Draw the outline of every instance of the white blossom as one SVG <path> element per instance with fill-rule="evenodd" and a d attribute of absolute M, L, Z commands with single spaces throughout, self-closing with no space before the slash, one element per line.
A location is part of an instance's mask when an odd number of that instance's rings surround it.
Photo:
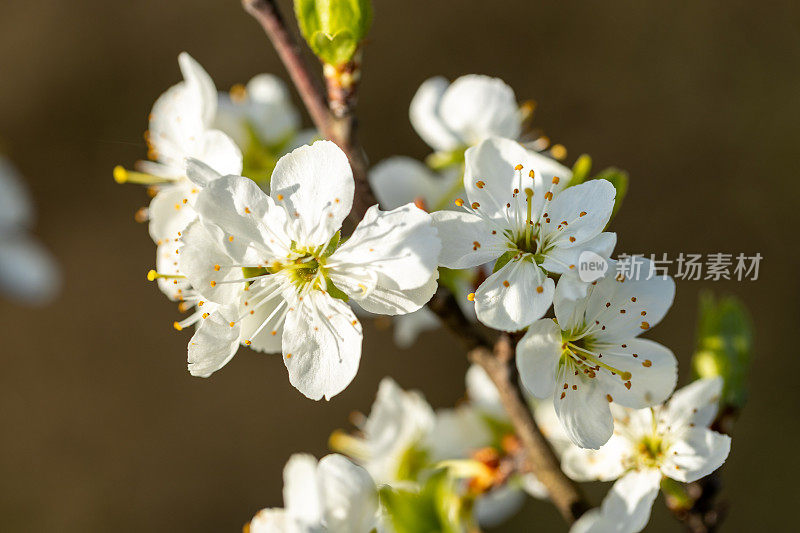
<path fill-rule="evenodd" d="M 441 247 L 429 215 L 411 204 L 387 212 L 372 206 L 347 241 L 340 240 L 340 226 L 351 209 L 354 187 L 353 175 L 345 154 L 333 142 L 321 141 L 299 148 L 279 160 L 270 183 L 270 195 L 265 194 L 252 180 L 235 175 L 206 180 L 202 173 L 192 176 L 202 186 L 195 205 L 200 218 L 183 233 L 180 254 L 180 269 L 203 298 L 220 306 L 217 313 L 205 315 L 189 345 L 189 365 L 192 375 L 207 376 L 223 366 L 235 354 L 240 341 L 258 351 L 281 352 L 292 384 L 311 399 L 329 398 L 343 390 L 355 376 L 360 360 L 362 334 L 360 325 L 346 301 L 349 297 L 369 312 L 393 315 L 415 311 L 427 302 L 436 288 L 436 257 Z"/>
<path fill-rule="evenodd" d="M 451 152 L 473 146 L 490 137 L 502 137 L 515 139 L 519 136 L 521 128 L 521 116 L 513 89 L 498 78 L 472 74 L 460 77 L 452 83 L 440 76 L 428 79 L 420 87 L 411 101 L 409 115 L 412 125 L 423 140 L 435 150 L 441 152 Z"/>
<path fill-rule="evenodd" d="M 379 512 L 377 488 L 367 472 L 341 455 L 331 454 L 324 457 L 318 462 L 312 455 L 296 454 L 289 459 L 284 469 L 284 508 L 266 508 L 256 514 L 249 524 L 249 533 L 369 533 L 378 526 Z"/>
<path fill-rule="evenodd" d="M 671 305 L 674 297 L 674 281 L 670 278 L 633 279 L 610 274 L 590 285 L 587 295 L 583 299 L 572 300 L 564 296 L 560 283 L 555 292 L 555 320 L 545 318 L 532 324 L 518 345 L 516 362 L 523 384 L 537 398 L 554 398 L 554 406 L 563 427 L 571 440 L 581 447 L 598 449 L 611 437 L 614 427 L 609 405 L 611 401 L 633 408 L 642 408 L 663 402 L 673 390 L 677 379 L 677 362 L 671 351 L 658 343 L 637 337 L 661 321 Z"/>
<path fill-rule="evenodd" d="M 591 251 L 607 258 L 616 243 L 616 234 L 602 231 L 611 216 L 615 194 L 614 186 L 606 180 L 594 180 L 564 189 L 571 176 L 569 170 L 553 160 L 524 148 L 511 139 L 491 138 L 466 151 L 466 167 L 464 182 L 468 200 L 457 199 L 455 203 L 465 211 L 439 211 L 432 214 L 443 243 L 440 265 L 455 269 L 468 268 L 496 261 L 495 271 L 474 293 L 475 310 L 480 321 L 493 328 L 508 331 L 520 330 L 542 317 L 551 305 L 555 288 L 551 274 L 560 275 L 560 283 L 569 286 L 572 293 L 579 295 L 586 289 L 578 277 L 576 265 L 581 252 Z"/>
<path fill-rule="evenodd" d="M 411 202 L 429 212 L 453 207 L 453 201 L 459 193 L 463 192 L 463 182 L 461 170 L 454 168 L 446 169 L 440 172 L 435 172 L 419 161 L 408 157 L 395 156 L 382 161 L 373 167 L 369 173 L 369 182 L 383 209 L 392 209 Z M 411 347 L 420 333 L 440 327 L 440 322 L 437 316 L 425 306 L 416 312 L 394 317 L 394 339 L 397 345 L 403 348 Z M 475 289 L 474 284 L 479 274 L 478 268 L 458 271 L 448 271 L 438 280 L 453 292 L 461 309 L 469 319 L 474 320 L 474 308 L 466 299 L 467 295 Z"/>
<path fill-rule="evenodd" d="M 33 206 L 26 187 L 14 166 L 4 157 L 0 155 L 0 292 L 7 296 L 27 303 L 40 304 L 47 302 L 54 296 L 60 286 L 61 278 L 57 267 L 50 253 L 30 235 L 34 217 Z"/>
<path fill-rule="evenodd" d="M 574 526 L 573 531 L 591 532 L 618 531 L 622 533 L 634 533 L 643 529 L 648 522 L 653 501 L 657 495 L 662 476 L 686 483 L 695 481 L 713 472 L 723 464 L 729 454 L 731 441 L 730 437 L 708 429 L 716 415 L 723 382 L 721 378 L 698 380 L 675 392 L 666 404 L 647 409 L 634 409 L 612 405 L 615 422 L 615 431 L 609 442 L 598 450 L 573 448 L 564 453 L 562 466 L 569 476 L 579 481 L 599 480 L 604 481 L 617 480 L 600 509 L 591 511 Z"/>

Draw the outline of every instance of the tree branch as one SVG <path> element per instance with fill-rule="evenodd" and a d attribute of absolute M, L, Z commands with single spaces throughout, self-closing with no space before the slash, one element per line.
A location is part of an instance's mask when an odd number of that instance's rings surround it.
<path fill-rule="evenodd" d="M 368 165 L 365 154 L 356 140 L 357 121 L 354 113 L 357 83 L 350 83 L 348 89 L 336 92 L 331 102 L 335 113 L 329 108 L 329 104 L 304 59 L 301 48 L 287 28 L 280 12 L 274 0 L 242 0 L 243 8 L 258 21 L 271 41 L 297 89 L 310 116 L 320 134 L 324 137 L 334 142 L 345 152 L 352 168 L 356 187 L 353 208 L 350 217 L 355 222 L 360 221 L 367 209 L 377 202 L 368 184 L 367 177 Z M 359 77 L 351 74 L 350 79 L 357 82 Z M 335 87 L 329 81 L 328 86 L 332 91 Z"/>
<path fill-rule="evenodd" d="M 326 67 L 326 83 L 329 99 L 325 98 L 310 72 L 299 46 L 287 29 L 274 0 L 242 0 L 245 10 L 259 22 L 270 39 L 291 77 L 318 131 L 325 137 L 335 142 L 346 153 L 352 167 L 356 186 L 352 215 L 354 221 L 359 221 L 368 207 L 377 203 L 367 180 L 368 160 L 356 137 L 357 122 L 355 114 L 356 92 L 360 75 L 360 56 L 341 68 Z M 504 334 L 494 347 L 478 327 L 466 319 L 452 296 L 441 290 L 428 305 L 440 318 L 446 327 L 455 333 L 467 346 L 469 359 L 484 369 L 500 392 L 501 400 L 522 443 L 532 470 L 548 490 L 551 499 L 566 520 L 571 523 L 590 507 L 579 487 L 562 472 L 555 454 L 537 426 L 519 386 L 516 375 L 513 341 Z"/>
<path fill-rule="evenodd" d="M 568 523 L 572 523 L 591 507 L 579 486 L 565 475 L 560 467 L 560 463 L 552 448 L 537 425 L 518 382 L 515 361 L 515 342 L 509 335 L 503 334 L 493 346 L 463 314 L 451 294 L 441 289 L 429 303 L 429 308 L 439 317 L 446 327 L 455 333 L 467 345 L 469 360 L 484 369 L 498 390 L 504 408 L 525 450 L 531 470 L 547 489 L 551 500 Z"/>

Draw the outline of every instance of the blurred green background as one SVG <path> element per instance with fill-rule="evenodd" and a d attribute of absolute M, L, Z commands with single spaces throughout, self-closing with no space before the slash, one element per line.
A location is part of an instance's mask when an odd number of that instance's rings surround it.
<path fill-rule="evenodd" d="M 3 146 L 29 180 L 39 209 L 38 233 L 60 260 L 66 281 L 60 298 L 46 309 L 29 309 L 0 301 L 2 368 L 0 375 L 0 520 L 4 531 L 237 531 L 260 507 L 281 505 L 281 469 L 292 452 L 324 453 L 328 433 L 346 425 L 349 411 L 368 410 L 381 377 L 392 374 L 404 387 L 421 389 L 435 406 L 450 406 L 463 395 L 464 355 L 447 334 L 428 333 L 409 351 L 394 348 L 389 331 L 367 327 L 361 369 L 352 386 L 331 402 L 311 403 L 290 386 L 281 359 L 244 350 L 222 371 L 205 380 L 190 377 L 184 364 L 188 334 L 171 330 L 178 311 L 144 278 L 156 254 L 145 227 L 133 222 L 133 213 L 147 200 L 142 189 L 114 184 L 110 169 L 146 156 L 142 135 L 152 101 L 180 78 L 175 56 L 184 49 L 201 62 L 222 90 L 264 71 L 286 76 L 259 26 L 232 0 L 139 0 L 135 2 L 7 0 L 0 4 L 0 136 Z M 534 123 L 570 150 L 569 160 L 586 151 L 599 167 L 617 165 L 631 172 L 630 192 L 613 228 L 619 235 L 618 251 L 633 253 L 759 252 L 765 257 L 757 282 L 679 282 L 674 309 L 650 336 L 670 346 L 679 357 L 683 383 L 693 347 L 697 294 L 703 288 L 739 295 L 752 311 L 757 333 L 750 402 L 735 429 L 732 453 L 724 473 L 730 512 L 725 531 L 787 531 L 799 497 L 797 350 L 787 337 L 798 325 L 798 128 L 800 121 L 800 5 L 794 1 L 750 2 L 737 1 L 611 2 L 375 0 L 375 22 L 366 48 L 360 105 L 362 140 L 373 163 L 396 153 L 422 157 L 429 151 L 407 123 L 407 105 L 419 84 L 430 75 L 492 74 L 510 83 L 520 100 L 535 98 L 540 106 Z M 532 500 L 504 531 L 565 530 L 552 506 Z M 679 531 L 659 503 L 648 531 Z M 603 493 L 593 488 L 596 503 Z"/>

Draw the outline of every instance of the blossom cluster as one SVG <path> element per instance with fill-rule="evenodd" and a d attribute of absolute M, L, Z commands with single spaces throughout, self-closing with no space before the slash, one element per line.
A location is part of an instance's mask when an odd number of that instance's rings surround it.
<path fill-rule="evenodd" d="M 558 161 L 565 149 L 548 144 L 528 128 L 530 110 L 501 79 L 469 75 L 451 82 L 437 77 L 424 82 L 410 104 L 410 122 L 434 151 L 424 162 L 393 156 L 372 168 L 368 179 L 382 207 L 371 206 L 348 234 L 341 227 L 352 211 L 355 183 L 346 154 L 335 144 L 299 130 L 299 120 L 280 81 L 264 74 L 226 94 L 219 94 L 208 74 L 186 53 L 178 58 L 184 80 L 166 91 L 154 104 L 147 136 L 150 160 L 139 163 L 136 171 L 115 169 L 117 181 L 147 184 L 154 195 L 144 214 L 157 249 L 156 268 L 148 275 L 189 317 L 175 323 L 176 329 L 196 328 L 187 346 L 189 373 L 206 378 L 226 365 L 242 346 L 259 352 L 280 353 L 292 385 L 311 400 L 329 399 L 344 390 L 358 374 L 363 333 L 359 316 L 394 315 L 398 343 L 410 346 L 420 331 L 438 326 L 438 320 L 425 306 L 440 284 L 454 295 L 467 316 L 492 329 L 516 335 L 516 366 L 536 417 L 574 479 L 618 480 L 603 505 L 575 525 L 578 531 L 637 531 L 644 527 L 663 476 L 685 482 L 696 480 L 723 464 L 731 440 L 708 429 L 722 387 L 719 380 L 698 381 L 673 394 L 677 381 L 677 361 L 668 347 L 641 337 L 664 318 L 674 298 L 675 284 L 669 276 L 644 278 L 624 275 L 632 258 L 612 258 L 618 237 L 607 228 L 622 199 L 619 183 L 603 172 L 591 178 L 585 164 L 570 169 Z M 383 381 L 370 415 L 358 420 L 356 433 L 335 432 L 330 441 L 336 453 L 318 460 L 306 455 L 292 456 L 284 472 L 284 508 L 260 511 L 249 525 L 250 531 L 338 531 L 407 530 L 396 510 L 404 505 L 432 506 L 441 520 L 456 522 L 453 530 L 499 523 L 518 507 L 525 493 L 547 499 L 546 488 L 524 469 L 521 447 L 492 382 L 478 366 L 467 374 L 468 401 L 454 409 L 434 411 L 420 393 L 404 391 L 389 378 Z M 587 279 L 576 267 L 587 253 L 614 266 Z"/>

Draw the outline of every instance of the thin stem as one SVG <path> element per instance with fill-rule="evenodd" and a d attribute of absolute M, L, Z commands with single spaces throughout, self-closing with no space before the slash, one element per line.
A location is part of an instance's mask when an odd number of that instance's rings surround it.
<path fill-rule="evenodd" d="M 558 459 L 549 443 L 538 428 L 519 384 L 514 361 L 514 340 L 504 333 L 493 347 L 460 310 L 452 296 L 440 291 L 429 304 L 430 309 L 439 316 L 443 323 L 463 340 L 469 350 L 468 359 L 484 369 L 498 390 L 504 408 L 525 449 L 530 469 L 547 489 L 551 500 L 568 523 L 572 523 L 591 507 L 580 487 L 563 473 Z"/>
<path fill-rule="evenodd" d="M 352 169 L 356 187 L 353 208 L 349 217 L 355 222 L 360 221 L 367 209 L 377 202 L 368 184 L 367 177 L 368 165 L 365 154 L 356 139 L 357 122 L 355 115 L 356 90 L 357 84 L 353 84 L 350 90 L 343 94 L 335 93 L 330 105 L 319 85 L 315 80 L 302 54 L 301 48 L 287 28 L 280 12 L 274 0 L 242 0 L 243 8 L 259 22 L 273 44 L 298 91 L 315 126 L 322 136 L 336 143 L 346 153 Z"/>

